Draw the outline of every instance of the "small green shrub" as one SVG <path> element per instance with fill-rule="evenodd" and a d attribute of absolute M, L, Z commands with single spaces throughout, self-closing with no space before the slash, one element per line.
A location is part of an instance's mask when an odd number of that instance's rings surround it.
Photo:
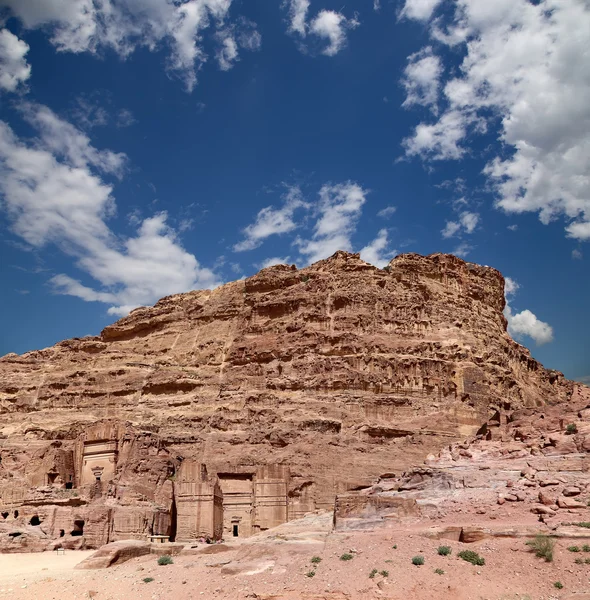
<path fill-rule="evenodd" d="M 378 570 L 376 569 L 374 569 L 370 572 L 369 577 L 369 578 L 373 579 L 378 573 Z"/>
<path fill-rule="evenodd" d="M 315 565 L 321 563 L 322 559 L 322 558 L 317 556 L 313 556 L 310 562 Z"/>
<path fill-rule="evenodd" d="M 444 570 L 443 570 L 439 568 L 438 568 L 434 570 L 435 573 L 439 575 L 443 575 L 444 574 Z"/>
<path fill-rule="evenodd" d="M 583 559 L 579 557 L 577 558 L 576 558 L 574 562 L 576 563 L 574 564 L 584 564 L 584 559 Z"/>
<path fill-rule="evenodd" d="M 349 561 L 353 559 L 354 558 L 352 554 L 348 553 L 345 553 L 340 556 L 340 560 L 345 561 Z"/>
<path fill-rule="evenodd" d="M 316 573 L 315 574 L 315 570 L 311 570 L 306 573 L 306 575 L 309 579 L 310 578 L 314 577 Z"/>
<path fill-rule="evenodd" d="M 555 543 L 553 539 L 546 535 L 539 534 L 532 540 L 525 543 L 530 546 L 531 546 L 536 556 L 540 558 L 544 558 L 546 562 L 553 562 L 553 552 Z"/>
<path fill-rule="evenodd" d="M 151 582 L 154 581 L 154 578 L 150 577 L 147 577 L 143 579 L 143 582 L 146 583 L 146 584 Z"/>
<path fill-rule="evenodd" d="M 585 564 L 590 564 L 590 558 L 586 558 L 584 561 Z"/>
<path fill-rule="evenodd" d="M 168 565 L 173 564 L 173 560 L 171 556 L 167 555 L 163 555 L 158 558 L 157 563 L 162 566 L 164 565 Z"/>
<path fill-rule="evenodd" d="M 382 575 L 384 577 L 388 577 L 389 573 L 390 572 L 386 570 L 382 570 L 381 572 L 380 570 L 380 575 Z"/>
<path fill-rule="evenodd" d="M 393 549 L 397 549 L 397 545 L 393 545 L 392 547 Z"/>
<path fill-rule="evenodd" d="M 576 424 L 572 423 L 570 424 L 568 424 L 566 428 L 566 433 L 570 435 L 576 434 L 578 430 Z"/>
<path fill-rule="evenodd" d="M 580 552 L 580 548 L 579 547 L 574 545 L 575 546 L 569 546 L 567 549 L 568 551 L 576 553 Z"/>
<path fill-rule="evenodd" d="M 558 589 L 562 589 L 564 587 L 562 583 L 559 581 L 557 581 L 553 583 L 554 587 Z"/>
<path fill-rule="evenodd" d="M 419 555 L 412 557 L 412 564 L 417 566 L 424 565 L 425 560 L 423 556 Z"/>
<path fill-rule="evenodd" d="M 387 563 L 393 563 L 393 560 L 388 559 L 383 562 Z"/>
<path fill-rule="evenodd" d="M 485 559 L 479 556 L 477 552 L 470 550 L 465 550 L 458 553 L 458 556 L 464 560 L 474 565 L 479 566 L 485 566 Z"/>
<path fill-rule="evenodd" d="M 577 522 L 575 523 L 572 524 L 579 527 L 588 528 L 590 529 L 590 522 Z M 589 504 L 590 506 L 590 501 Z"/>
<path fill-rule="evenodd" d="M 447 556 L 451 554 L 452 550 L 449 546 L 439 546 L 437 550 L 438 554 L 442 556 Z"/>
<path fill-rule="evenodd" d="M 584 552 L 590 552 L 590 545 L 586 544 L 582 546 L 583 553 Z"/>

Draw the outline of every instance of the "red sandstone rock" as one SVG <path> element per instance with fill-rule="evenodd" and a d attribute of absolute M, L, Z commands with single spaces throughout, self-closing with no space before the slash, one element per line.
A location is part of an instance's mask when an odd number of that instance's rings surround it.
<path fill-rule="evenodd" d="M 103 546 L 93 554 L 78 564 L 75 569 L 100 569 L 109 567 L 129 560 L 150 553 L 151 543 L 137 540 L 125 540 L 110 543 Z"/>
<path fill-rule="evenodd" d="M 246 535 L 319 508 L 332 508 L 336 491 L 354 490 L 369 485 L 383 474 L 412 468 L 454 441 L 477 434 L 499 445 L 493 451 L 513 461 L 556 452 L 573 453 L 578 436 L 564 436 L 558 424 L 541 442 L 531 417 L 536 407 L 566 402 L 574 388 L 559 372 L 546 370 L 506 333 L 504 283 L 500 272 L 446 255 L 400 255 L 385 270 L 370 266 L 356 255 L 339 252 L 303 270 L 285 264 L 265 269 L 253 277 L 209 291 L 196 291 L 161 299 L 154 307 L 138 309 L 94 337 L 62 341 L 52 348 L 0 358 L 0 513 L 20 511 L 15 521 L 20 528 L 37 519 L 49 542 L 59 542 L 60 535 L 81 537 L 88 548 L 113 540 L 175 534 L 192 537 L 204 532 L 219 536 L 220 518 L 224 535 Z M 401 484 L 408 494 L 446 493 L 456 478 L 417 472 Z M 481 464 L 479 446 L 471 441 L 446 451 L 448 458 Z M 181 476 L 183 459 L 208 466 L 208 478 Z M 207 504 L 213 517 L 206 522 L 191 522 L 195 507 Z M 471 486 L 489 485 L 489 478 L 472 475 Z M 502 438 L 509 416 L 513 423 L 510 440 Z M 382 514 L 379 519 L 400 517 L 395 507 L 390 516 Z M 426 504 L 424 510 L 437 511 L 437 506 Z"/>
<path fill-rule="evenodd" d="M 557 505 L 561 508 L 569 509 L 582 508 L 586 508 L 586 505 L 570 498 L 560 497 L 557 500 Z"/>

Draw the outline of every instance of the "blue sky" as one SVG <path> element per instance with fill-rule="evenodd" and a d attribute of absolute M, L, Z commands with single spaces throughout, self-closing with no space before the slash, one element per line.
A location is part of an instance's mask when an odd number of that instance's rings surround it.
<path fill-rule="evenodd" d="M 529 347 L 537 359 L 573 378 L 590 378 L 589 271 L 590 189 L 590 9 L 584 0 L 402 0 L 396 1 L 246 0 L 0 0 L 0 247 L 1 251 L 0 354 L 46 347 L 64 338 L 93 334 L 134 307 L 153 303 L 161 296 L 231 281 L 279 260 L 304 266 L 339 249 L 355 251 L 380 268 L 399 252 L 453 252 L 467 260 L 496 267 L 509 278 L 507 314 L 513 336 Z"/>

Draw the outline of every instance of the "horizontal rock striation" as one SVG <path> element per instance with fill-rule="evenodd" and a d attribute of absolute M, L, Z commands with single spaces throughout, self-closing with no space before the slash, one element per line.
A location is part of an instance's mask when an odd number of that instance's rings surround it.
<path fill-rule="evenodd" d="M 363 262 L 358 255 L 339 252 L 302 270 L 284 264 L 267 268 L 250 278 L 207 291 L 195 291 L 163 298 L 153 307 L 137 309 L 96 336 L 63 341 L 48 349 L 0 358 L 0 481 L 4 490 L 11 471 L 17 484 L 0 493 L 0 506 L 8 503 L 8 495 L 25 496 L 44 483 L 50 462 L 55 473 L 87 429 L 99 422 L 126 424 L 137 436 L 150 435 L 156 456 L 166 455 L 166 470 L 174 470 L 182 457 L 206 464 L 209 473 L 241 476 L 266 466 L 281 465 L 288 468 L 288 517 L 293 518 L 315 509 L 332 507 L 335 494 L 367 486 L 380 474 L 408 468 L 453 441 L 476 433 L 483 425 L 513 410 L 567 401 L 573 387 L 559 372 L 547 370 L 506 333 L 504 279 L 497 270 L 466 262 L 451 255 L 400 254 L 383 270 Z M 118 462 L 113 477 L 121 477 L 128 459 Z"/>

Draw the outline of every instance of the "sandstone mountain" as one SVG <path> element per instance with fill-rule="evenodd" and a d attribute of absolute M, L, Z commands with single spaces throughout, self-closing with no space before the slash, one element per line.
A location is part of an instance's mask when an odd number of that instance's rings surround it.
<path fill-rule="evenodd" d="M 154 307 L 137 309 L 95 337 L 67 340 L 47 349 L 0 358 L 0 509 L 7 527 L 1 547 L 42 547 L 59 537 L 84 538 L 88 547 L 127 537 L 157 534 L 190 537 L 207 530 L 216 533 L 220 519 L 224 535 L 246 535 L 320 508 L 332 508 L 337 494 L 367 487 L 379 476 L 413 467 L 451 443 L 472 435 L 493 435 L 491 426 L 512 411 L 568 401 L 574 388 L 559 372 L 547 370 L 507 334 L 504 315 L 504 280 L 497 270 L 466 262 L 450 255 L 400 254 L 383 270 L 363 262 L 357 254 L 339 253 L 301 270 L 285 265 L 270 267 L 249 278 L 208 291 L 196 291 L 163 298 Z M 190 520 L 193 505 L 206 500 L 210 527 Z"/>

